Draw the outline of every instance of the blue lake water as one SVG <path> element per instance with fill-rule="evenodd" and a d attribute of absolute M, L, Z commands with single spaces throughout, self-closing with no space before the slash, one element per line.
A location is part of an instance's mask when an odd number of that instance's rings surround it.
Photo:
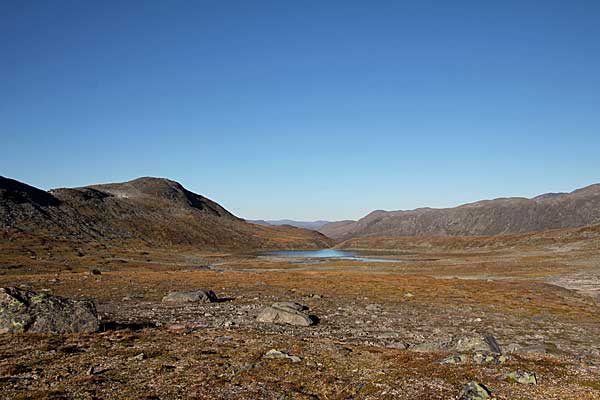
<path fill-rule="evenodd" d="M 318 250 L 295 250 L 273 251 L 262 252 L 258 255 L 264 256 L 283 257 L 295 258 L 336 259 L 371 262 L 401 262 L 404 260 L 369 257 L 368 255 L 359 255 L 357 252 L 351 251 L 328 249 L 322 249 Z"/>

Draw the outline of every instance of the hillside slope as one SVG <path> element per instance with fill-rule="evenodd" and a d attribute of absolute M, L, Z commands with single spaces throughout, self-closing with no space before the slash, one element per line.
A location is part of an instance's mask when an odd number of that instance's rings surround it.
<path fill-rule="evenodd" d="M 576 228 L 567 228 L 537 232 L 488 236 L 426 236 L 380 237 L 355 237 L 338 244 L 335 248 L 349 250 L 380 250 L 423 251 L 453 251 L 480 250 L 484 251 L 502 249 L 541 250 L 546 251 L 559 248 L 596 251 L 600 250 L 600 224 Z"/>
<path fill-rule="evenodd" d="M 61 188 L 46 192 L 14 180 L 0 177 L 0 227 L 6 234 L 15 233 L 82 241 L 118 241 L 137 240 L 152 245 L 188 245 L 206 249 L 318 248 L 330 246 L 331 240 L 316 232 L 290 227 L 273 227 L 250 224 L 235 216 L 215 202 L 200 195 L 190 192 L 177 182 L 160 178 L 141 178 L 127 182 L 74 188 Z"/>
<path fill-rule="evenodd" d="M 600 222 L 600 183 L 567 193 L 556 193 L 541 195 L 531 199 L 523 198 L 505 198 L 475 202 L 452 208 L 440 209 L 424 208 L 408 211 L 375 211 L 355 222 L 329 224 L 322 227 L 319 231 L 330 237 L 341 240 L 357 237 L 374 236 L 389 237 L 412 236 L 484 236 L 521 233 L 563 228 L 580 227 Z"/>

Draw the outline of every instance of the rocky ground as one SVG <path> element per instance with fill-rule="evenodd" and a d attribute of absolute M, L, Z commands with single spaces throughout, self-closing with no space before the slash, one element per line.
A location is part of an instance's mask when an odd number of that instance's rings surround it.
<path fill-rule="evenodd" d="M 597 252 L 547 255 L 499 253 L 410 254 L 405 262 L 372 264 L 358 262 L 286 260 L 245 255 L 201 254 L 190 251 L 141 249 L 95 253 L 83 248 L 78 255 L 48 254 L 27 260 L 7 253 L 0 287 L 15 286 L 41 293 L 51 293 L 73 299 L 94 299 L 100 320 L 99 333 L 46 334 L 24 333 L 0 335 L 0 390 L 3 398 L 41 398 L 96 399 L 118 398 L 175 399 L 179 398 L 252 399 L 460 399 L 492 398 L 503 399 L 600 399 L 600 316 L 593 278 L 597 274 Z M 290 311 L 316 317 L 314 325 L 300 326 L 258 321 L 257 316 L 268 307 L 281 302 L 294 302 L 306 306 L 306 310 Z M 195 302 L 161 301 L 169 293 L 203 288 L 213 290 L 219 300 L 212 303 L 207 295 Z M 477 382 L 490 391 L 476 397 L 476 385 L 464 392 L 469 382 Z"/>

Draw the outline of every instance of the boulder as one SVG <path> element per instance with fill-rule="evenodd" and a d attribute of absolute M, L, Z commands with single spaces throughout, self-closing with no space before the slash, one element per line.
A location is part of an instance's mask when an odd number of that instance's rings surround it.
<path fill-rule="evenodd" d="M 491 335 L 485 335 L 481 336 L 477 336 L 461 337 L 456 339 L 453 348 L 453 350 L 460 352 L 478 351 L 485 352 L 497 353 L 501 353 L 501 349 L 494 337 Z"/>
<path fill-rule="evenodd" d="M 297 326 L 310 326 L 316 324 L 316 318 L 308 315 L 303 312 L 308 307 L 295 303 L 276 303 L 269 307 L 264 308 L 257 317 L 257 321 L 264 322 L 282 324 L 287 324 Z"/>
<path fill-rule="evenodd" d="M 178 292 L 172 292 L 165 296 L 162 300 L 162 302 L 167 303 L 181 304 L 184 303 L 196 303 L 194 302 L 208 303 L 217 302 L 218 298 L 212 290 L 199 289 L 199 290 L 188 291 Z"/>
<path fill-rule="evenodd" d="M 515 382 L 522 384 L 529 384 L 536 385 L 537 383 L 537 378 L 535 373 L 525 372 L 527 371 L 520 371 L 520 370 L 508 374 L 505 376 L 509 379 Z"/>
<path fill-rule="evenodd" d="M 459 400 L 485 400 L 491 398 L 491 393 L 484 385 L 477 382 L 472 381 L 465 385 L 458 399 Z"/>
<path fill-rule="evenodd" d="M 61 333 L 94 332 L 99 329 L 99 323 L 94 303 L 89 301 L 76 301 L 44 293 L 40 293 L 13 287 L 0 288 L 0 333 L 32 332 L 37 333 Z"/>

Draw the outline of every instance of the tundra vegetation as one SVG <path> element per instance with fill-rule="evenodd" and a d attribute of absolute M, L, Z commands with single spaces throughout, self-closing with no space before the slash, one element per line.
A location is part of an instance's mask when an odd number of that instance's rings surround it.
<path fill-rule="evenodd" d="M 290 227 L 254 226 L 229 215 L 210 202 L 202 210 L 192 196 L 177 188 L 172 205 L 173 225 L 188 220 L 199 226 L 207 219 L 213 228 L 222 217 L 226 219 L 216 239 L 235 233 L 235 247 L 211 243 L 210 230 L 186 231 L 170 239 L 159 234 L 168 216 L 158 209 L 143 208 L 149 200 L 147 187 L 141 199 L 112 186 L 110 197 L 93 192 L 91 198 L 51 194 L 58 202 L 36 192 L 3 194 L 0 266 L 0 317 L 0 389 L 3 398 L 289 399 L 600 399 L 600 225 L 494 236 L 426 237 L 358 237 L 337 243 L 319 234 Z M 377 253 L 377 257 L 399 260 L 387 263 L 348 259 L 290 258 L 260 255 L 260 249 L 333 247 Z M 70 219 L 72 231 L 57 236 L 59 221 L 52 219 L 59 214 Z M 88 201 L 100 202 L 101 217 L 91 215 Z M 203 239 L 203 246 L 188 242 Z"/>

